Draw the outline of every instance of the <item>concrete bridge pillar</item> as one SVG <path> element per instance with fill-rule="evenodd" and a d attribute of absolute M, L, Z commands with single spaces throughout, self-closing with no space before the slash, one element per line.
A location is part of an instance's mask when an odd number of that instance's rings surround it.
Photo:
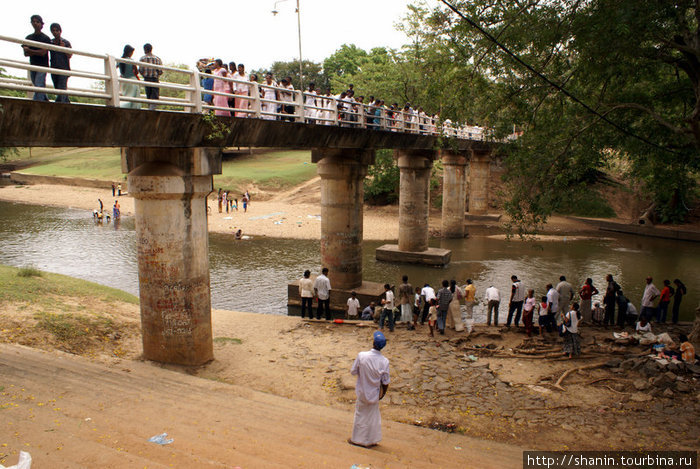
<path fill-rule="evenodd" d="M 374 151 L 354 149 L 315 149 L 312 153 L 312 161 L 317 163 L 317 170 L 321 180 L 321 259 L 322 265 L 329 268 L 329 276 L 333 289 L 354 289 L 362 286 L 363 199 L 364 192 L 363 181 L 367 173 L 367 167 L 374 162 Z"/>
<path fill-rule="evenodd" d="M 490 154 L 486 152 L 472 151 L 469 167 L 470 176 L 469 179 L 469 213 L 477 215 L 486 214 L 488 210 L 488 204 L 489 196 L 488 191 L 490 175 Z"/>
<path fill-rule="evenodd" d="M 428 244 L 429 236 L 429 184 L 433 161 L 437 154 L 435 150 L 396 150 L 395 154 L 400 172 L 399 215 L 399 224 L 398 245 L 387 244 L 376 249 L 376 258 L 383 261 L 416 263 L 434 265 L 443 265 L 449 263 L 451 251 L 437 248 L 430 248 Z"/>
<path fill-rule="evenodd" d="M 128 173 L 129 194 L 134 198 L 138 257 L 139 288 L 144 358 L 160 362 L 187 365 L 200 365 L 213 359 L 206 196 L 212 191 L 212 174 L 220 171 L 220 151 L 199 149 L 129 148 L 123 152 L 122 161 L 123 170 Z"/>
<path fill-rule="evenodd" d="M 399 219 L 398 250 L 403 251 L 422 252 L 428 250 L 429 226 L 429 184 L 432 166 L 436 152 L 429 150 L 411 150 L 407 151 L 396 151 L 395 154 L 400 172 Z"/>
<path fill-rule="evenodd" d="M 440 153 L 443 165 L 443 189 L 442 212 L 442 236 L 445 238 L 462 238 L 466 235 L 465 226 L 466 184 L 466 170 L 467 160 L 465 155 L 446 150 L 442 150 Z"/>

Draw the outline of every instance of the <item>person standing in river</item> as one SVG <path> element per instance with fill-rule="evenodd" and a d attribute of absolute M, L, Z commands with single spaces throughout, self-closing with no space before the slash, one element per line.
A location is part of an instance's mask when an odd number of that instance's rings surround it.
<path fill-rule="evenodd" d="M 523 303 L 526 297 L 526 290 L 522 283 L 515 274 L 511 276 L 512 284 L 509 306 L 509 310 L 506 325 L 506 327 L 510 327 L 513 319 L 513 313 L 515 313 L 514 325 L 518 328 L 522 312 Z"/>
<path fill-rule="evenodd" d="M 606 291 L 603 301 L 605 308 L 604 318 L 603 323 L 605 326 L 614 324 L 615 315 L 615 311 L 616 297 L 618 291 L 620 290 L 620 286 L 615 282 L 612 275 L 608 274 L 606 277 L 607 284 Z"/>
<path fill-rule="evenodd" d="M 656 316 L 655 313 L 654 300 L 660 295 L 660 291 L 657 289 L 653 283 L 653 279 L 650 275 L 646 279 L 646 284 L 643 295 L 641 303 L 641 307 L 640 316 L 645 316 L 649 321 Z"/>
<path fill-rule="evenodd" d="M 666 321 L 667 313 L 671 298 L 674 294 L 674 290 L 671 286 L 670 280 L 665 279 L 663 282 L 664 286 L 661 291 L 660 296 L 657 312 L 657 323 L 665 323 Z"/>
<path fill-rule="evenodd" d="M 672 320 L 673 324 L 677 324 L 679 319 L 680 307 L 681 302 L 683 297 L 687 292 L 687 288 L 680 279 L 676 278 L 673 282 L 676 286 L 674 297 L 674 301 L 672 311 Z"/>
<path fill-rule="evenodd" d="M 561 315 L 566 314 L 570 309 L 573 300 L 574 294 L 574 290 L 572 285 L 567 281 L 565 276 L 561 275 L 559 279 L 561 281 L 557 284 L 556 289 L 559 294 L 559 310 Z M 561 321 L 556 317 L 555 319 L 558 325 Z"/>
<path fill-rule="evenodd" d="M 599 293 L 593 284 L 592 278 L 587 278 L 584 284 L 580 289 L 579 294 L 581 299 L 580 310 L 583 321 L 588 325 L 592 324 L 592 296 Z"/>

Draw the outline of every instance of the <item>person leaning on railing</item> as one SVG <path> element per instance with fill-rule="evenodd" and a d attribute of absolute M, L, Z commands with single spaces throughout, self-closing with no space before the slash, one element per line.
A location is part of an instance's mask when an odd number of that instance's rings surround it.
<path fill-rule="evenodd" d="M 31 65 L 43 67 L 49 67 L 48 50 L 26 45 L 22 45 L 24 55 L 29 57 Z M 44 23 L 42 17 L 38 15 L 31 15 L 30 22 L 35 32 L 26 37 L 27 40 L 51 44 L 51 39 L 45 34 L 42 31 Z M 30 76 L 33 86 L 43 88 L 46 86 L 46 72 L 34 71 L 30 71 Z M 47 93 L 39 92 L 35 92 L 33 98 L 36 101 L 48 101 Z"/>
<path fill-rule="evenodd" d="M 70 70 L 70 61 L 72 54 L 51 50 L 50 53 L 50 67 L 55 69 Z M 54 38 L 51 42 L 55 45 L 68 48 L 72 47 L 69 41 L 62 37 L 62 27 L 57 23 L 50 24 L 50 30 Z M 51 74 L 52 81 L 55 89 L 66 90 L 69 76 L 60 74 Z M 64 94 L 57 94 L 54 102 L 70 103 L 68 96 Z"/>
<path fill-rule="evenodd" d="M 159 83 L 159 78 L 163 72 L 161 69 L 144 66 L 140 66 L 139 71 L 146 82 Z M 143 47 L 145 55 L 140 58 L 140 62 L 156 65 L 162 65 L 161 59 L 152 53 L 152 45 L 149 43 L 145 43 Z M 159 100 L 160 90 L 158 87 L 150 87 L 146 86 L 145 88 L 147 100 Z M 149 110 L 156 110 L 156 105 L 154 104 L 149 104 Z"/>
<path fill-rule="evenodd" d="M 138 80 L 138 70 L 136 65 L 119 62 L 118 67 L 122 78 Z M 125 97 L 138 98 L 140 94 L 139 87 L 137 84 L 129 83 L 121 83 L 121 94 Z M 141 103 L 129 101 L 123 101 L 119 104 L 121 108 L 141 109 Z M 131 59 L 135 49 L 131 46 L 127 44 L 124 48 L 122 58 L 127 59 Z"/>

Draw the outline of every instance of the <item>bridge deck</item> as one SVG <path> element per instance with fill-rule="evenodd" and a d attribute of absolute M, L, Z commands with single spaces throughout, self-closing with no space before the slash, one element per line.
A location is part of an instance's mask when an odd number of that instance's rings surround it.
<path fill-rule="evenodd" d="M 437 149 L 447 141 L 434 136 L 276 121 L 249 118 L 205 117 L 200 114 L 160 111 L 149 111 L 85 105 L 48 103 L 0 97 L 0 147 L 153 147 L 176 148 L 247 146 L 254 147 L 398 149 Z M 458 150 L 486 150 L 495 143 L 451 138 L 450 148 Z"/>

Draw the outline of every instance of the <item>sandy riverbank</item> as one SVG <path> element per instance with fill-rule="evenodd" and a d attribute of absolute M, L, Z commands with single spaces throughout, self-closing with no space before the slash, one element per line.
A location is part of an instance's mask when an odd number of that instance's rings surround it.
<path fill-rule="evenodd" d="M 207 200 L 210 208 L 209 229 L 212 232 L 232 234 L 240 228 L 245 235 L 295 239 L 319 239 L 321 226 L 320 192 L 315 184 L 305 188 L 308 195 L 301 196 L 295 191 L 282 193 L 264 201 L 253 200 L 247 212 L 239 211 L 218 213 L 216 194 L 211 194 Z M 0 187 L 0 200 L 11 202 L 50 206 L 67 207 L 92 211 L 99 208 L 98 199 L 101 199 L 106 210 L 110 210 L 116 198 L 112 197 L 111 190 L 70 186 L 48 185 L 33 185 L 29 186 L 8 186 Z M 398 236 L 398 205 L 381 207 L 364 206 L 363 236 L 365 240 L 396 240 Z M 548 239 L 556 239 L 560 233 L 598 233 L 596 228 L 585 223 L 563 217 L 553 217 L 544 230 L 549 234 Z M 128 194 L 118 198 L 123 216 L 130 216 L 134 215 L 134 201 Z M 431 233 L 439 233 L 441 226 L 441 214 L 439 210 L 433 209 L 430 214 L 429 226 Z M 498 222 L 488 223 L 494 230 L 498 230 Z"/>

